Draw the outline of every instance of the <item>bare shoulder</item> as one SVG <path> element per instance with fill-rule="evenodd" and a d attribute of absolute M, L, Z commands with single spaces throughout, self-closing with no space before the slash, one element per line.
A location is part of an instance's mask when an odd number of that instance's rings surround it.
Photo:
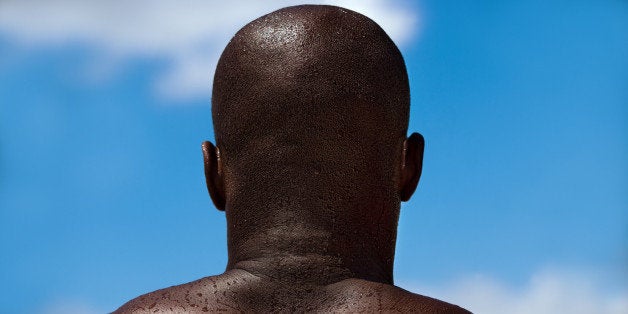
<path fill-rule="evenodd" d="M 140 296 L 128 302 L 112 313 L 193 313 L 216 312 L 237 312 L 241 310 L 229 300 L 228 291 L 232 288 L 237 289 L 238 286 L 246 283 L 246 279 L 228 274 L 206 277 L 195 281 L 154 291 Z"/>
<path fill-rule="evenodd" d="M 166 313 L 170 312 L 173 313 L 193 310 L 204 311 L 208 311 L 209 309 L 204 309 L 201 303 L 197 305 L 196 300 L 204 295 L 196 295 L 197 286 L 209 282 L 211 277 L 207 277 L 199 280 L 184 284 L 170 287 L 154 291 L 140 296 L 128 302 L 112 313 L 157 313 L 161 312 Z"/>
<path fill-rule="evenodd" d="M 456 305 L 452 304 L 433 298 L 410 292 L 396 286 L 356 279 L 351 279 L 329 286 L 330 294 L 335 295 L 336 301 L 330 311 L 333 312 L 388 312 L 414 313 L 437 314 L 469 314 L 472 313 Z"/>
<path fill-rule="evenodd" d="M 267 282 L 246 272 L 235 270 L 216 276 L 207 277 L 188 283 L 159 290 L 138 297 L 128 302 L 113 313 L 189 313 L 220 312 L 285 312 L 312 311 L 330 313 L 349 312 L 353 313 L 384 312 L 420 313 L 429 314 L 468 314 L 471 313 L 455 305 L 432 298 L 412 293 L 395 286 L 357 279 L 349 279 L 326 286 L 306 286 L 302 287 L 285 284 Z"/>

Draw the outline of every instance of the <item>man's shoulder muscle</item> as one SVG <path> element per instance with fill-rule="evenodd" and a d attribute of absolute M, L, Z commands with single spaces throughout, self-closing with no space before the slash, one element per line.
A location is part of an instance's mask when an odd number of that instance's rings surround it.
<path fill-rule="evenodd" d="M 152 313 L 211 312 L 223 310 L 209 304 L 216 304 L 216 293 L 218 290 L 216 284 L 217 276 L 213 276 L 204 278 L 184 284 L 170 287 L 154 291 L 143 295 L 131 300 L 112 313 Z"/>
<path fill-rule="evenodd" d="M 443 301 L 418 294 L 413 293 L 398 287 L 391 285 L 355 279 L 351 279 L 331 286 L 332 292 L 340 300 L 331 311 L 360 312 L 388 312 L 414 313 L 437 314 L 469 314 L 470 312 L 460 307 Z"/>

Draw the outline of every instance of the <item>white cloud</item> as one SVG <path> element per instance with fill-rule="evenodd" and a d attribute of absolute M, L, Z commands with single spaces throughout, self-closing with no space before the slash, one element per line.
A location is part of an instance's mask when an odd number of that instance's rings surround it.
<path fill-rule="evenodd" d="M 147 56 L 168 59 L 170 66 L 156 82 L 157 93 L 173 97 L 209 97 L 211 80 L 217 59 L 230 38 L 237 30 L 251 20 L 281 7 L 302 3 L 316 3 L 338 5 L 363 13 L 379 23 L 399 45 L 407 44 L 418 31 L 418 13 L 408 9 L 397 1 L 374 0 L 348 1 L 339 0 L 295 1 L 280 0 L 274 1 L 243 0 L 217 1 L 190 0 L 186 1 L 113 0 L 105 1 L 63 0 L 34 1 L 21 0 L 0 1 L 0 31 L 11 40 L 21 43 L 27 47 L 60 46 L 76 42 L 90 45 L 102 54 L 97 60 L 106 64 L 120 64 L 119 60 Z M 97 66 L 95 73 L 115 73 L 115 71 L 104 71 Z"/>
<path fill-rule="evenodd" d="M 84 302 L 78 301 L 72 301 L 67 300 L 63 301 L 57 301 L 45 306 L 39 311 L 36 313 L 47 314 L 89 314 L 104 313 L 104 311 L 96 309 L 90 305 Z"/>
<path fill-rule="evenodd" d="M 438 287 L 429 287 L 417 285 L 406 285 L 411 291 L 443 300 L 459 305 L 477 314 L 501 314 L 505 313 L 514 314 L 556 314 L 560 313 L 579 314 L 628 314 L 628 290 L 623 290 L 602 285 L 596 276 L 582 274 L 551 271 L 540 272 L 532 277 L 524 287 L 514 287 L 481 275 L 472 276 L 449 285 Z"/>

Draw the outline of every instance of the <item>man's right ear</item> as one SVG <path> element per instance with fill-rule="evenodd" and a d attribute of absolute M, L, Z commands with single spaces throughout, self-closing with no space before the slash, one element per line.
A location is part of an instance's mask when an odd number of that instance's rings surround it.
<path fill-rule="evenodd" d="M 222 169 L 219 149 L 207 140 L 202 143 L 202 150 L 204 158 L 204 169 L 207 188 L 210 196 L 215 206 L 218 210 L 225 211 L 225 197 L 224 182 L 222 174 Z"/>

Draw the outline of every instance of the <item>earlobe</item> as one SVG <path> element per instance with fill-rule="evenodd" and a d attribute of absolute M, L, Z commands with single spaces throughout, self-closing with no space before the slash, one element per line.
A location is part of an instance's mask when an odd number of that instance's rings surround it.
<path fill-rule="evenodd" d="M 424 139 L 422 135 L 418 133 L 413 133 L 404 141 L 404 149 L 402 157 L 401 174 L 399 184 L 399 193 L 401 201 L 408 201 L 416 189 L 422 172 L 422 168 L 424 148 Z"/>
<path fill-rule="evenodd" d="M 220 152 L 210 141 L 204 141 L 202 144 L 202 148 L 204 159 L 204 169 L 207 188 L 210 196 L 215 206 L 219 210 L 224 211 L 225 207 L 225 198 L 224 183 L 220 163 Z"/>

